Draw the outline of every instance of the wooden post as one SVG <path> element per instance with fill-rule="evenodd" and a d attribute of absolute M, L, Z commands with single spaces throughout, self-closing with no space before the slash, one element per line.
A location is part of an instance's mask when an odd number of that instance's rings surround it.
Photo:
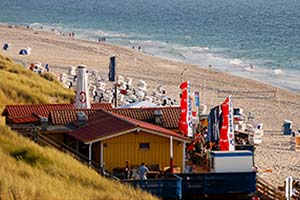
<path fill-rule="evenodd" d="M 115 108 L 117 108 L 117 104 L 118 106 L 117 101 L 117 85 L 118 81 L 116 81 L 115 84 L 115 95 L 114 93 L 115 99 Z"/>
<path fill-rule="evenodd" d="M 171 135 L 170 140 L 170 173 L 174 174 L 172 173 L 174 173 L 174 169 L 173 156 L 173 138 Z"/>
<path fill-rule="evenodd" d="M 182 157 L 183 161 L 182 159 L 182 168 L 184 169 L 181 170 L 183 174 L 185 171 L 185 163 L 186 151 L 185 147 L 186 149 L 186 142 L 183 142 L 182 153 L 183 154 Z"/>
<path fill-rule="evenodd" d="M 91 166 L 92 156 L 92 143 L 89 143 L 89 162 L 88 160 L 89 166 Z"/>
<path fill-rule="evenodd" d="M 79 153 L 79 143 L 80 142 L 76 141 L 76 153 Z"/>
<path fill-rule="evenodd" d="M 103 151 L 103 141 L 101 141 L 100 144 L 100 166 L 102 171 L 104 167 L 104 163 L 103 160 L 104 162 L 103 154 L 104 156 Z"/>

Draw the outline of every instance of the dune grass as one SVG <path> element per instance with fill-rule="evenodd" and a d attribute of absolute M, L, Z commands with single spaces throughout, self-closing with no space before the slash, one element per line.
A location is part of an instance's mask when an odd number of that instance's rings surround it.
<path fill-rule="evenodd" d="M 106 179 L 73 158 L 69 155 L 62 153 L 55 149 L 46 147 L 42 147 L 26 138 L 19 135 L 3 125 L 0 124 L 0 200 L 22 199 L 27 200 L 41 199 L 66 200 L 97 200 L 95 199 L 104 200 L 150 200 L 156 198 L 144 192 L 130 188 L 117 182 Z M 12 62 L 11 60 L 0 55 L 0 112 L 7 104 L 25 104 L 40 103 L 61 102 L 68 103 L 75 93 L 64 88 L 49 73 L 42 76 L 36 74 Z"/>
<path fill-rule="evenodd" d="M 22 66 L 14 63 L 11 59 L 5 57 L 0 54 L 0 110 L 2 111 L 5 105 L 12 104 L 30 104 L 47 103 L 51 102 L 53 103 L 70 102 L 74 96 L 74 92 L 70 90 L 63 88 L 61 85 L 52 74 L 48 73 L 42 74 L 44 75 L 39 75 L 31 71 L 26 69 Z"/>
<path fill-rule="evenodd" d="M 133 189 L 119 183 L 106 179 L 102 177 L 94 171 L 83 165 L 68 155 L 51 148 L 42 147 L 27 139 L 20 136 L 0 124 L 0 178 L 0 199 L 10 200 L 11 199 L 103 199 L 120 200 L 124 199 L 128 200 L 139 199 L 156 199 L 150 195 L 141 191 Z"/>

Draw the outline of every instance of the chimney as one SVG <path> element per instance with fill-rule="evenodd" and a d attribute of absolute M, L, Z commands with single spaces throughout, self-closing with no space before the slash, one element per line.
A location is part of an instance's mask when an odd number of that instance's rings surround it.
<path fill-rule="evenodd" d="M 80 126 L 85 125 L 88 121 L 88 117 L 84 112 L 80 111 L 81 112 L 77 112 L 77 117 L 78 125 Z"/>
<path fill-rule="evenodd" d="M 81 65 L 77 67 L 77 81 L 76 92 L 75 103 L 75 107 L 78 109 L 90 109 L 91 107 L 89 94 L 88 85 L 88 78 L 87 74 L 86 67 L 85 65 Z"/>
<path fill-rule="evenodd" d="M 154 123 L 157 125 L 162 125 L 162 119 L 163 113 L 161 109 L 157 110 L 155 110 L 154 113 Z"/>
<path fill-rule="evenodd" d="M 48 119 L 47 117 L 42 117 L 40 118 L 41 126 L 41 130 L 43 131 L 47 131 Z"/>
<path fill-rule="evenodd" d="M 77 112 L 77 120 L 81 122 L 86 122 L 88 119 L 88 117 L 84 112 L 80 111 L 81 112 Z"/>

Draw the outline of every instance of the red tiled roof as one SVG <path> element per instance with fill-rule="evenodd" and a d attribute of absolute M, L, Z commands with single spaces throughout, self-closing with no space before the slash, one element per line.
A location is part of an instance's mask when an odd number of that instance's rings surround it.
<path fill-rule="evenodd" d="M 91 109 L 100 110 L 100 109 L 107 110 L 111 110 L 112 108 L 112 107 L 111 103 L 92 103 L 91 105 Z"/>
<path fill-rule="evenodd" d="M 131 123 L 135 124 L 139 127 L 147 129 L 158 132 L 160 132 L 166 135 L 172 136 L 186 140 L 188 140 L 190 139 L 186 137 L 175 132 L 159 126 L 146 122 L 135 119 L 125 116 L 117 114 L 112 114 L 114 115 L 125 120 L 129 121 Z"/>
<path fill-rule="evenodd" d="M 157 133 L 169 136 L 173 136 L 178 139 L 189 140 L 189 139 L 185 137 L 167 129 L 145 122 L 139 120 L 133 119 L 129 117 L 120 115 L 107 112 L 107 111 L 100 110 L 90 116 L 86 125 L 68 133 L 68 134 L 77 139 L 85 143 L 93 142 L 98 141 L 108 136 L 112 136 L 116 134 L 121 133 L 125 131 L 135 130 L 138 128 L 142 128 L 151 131 L 157 132 Z"/>
<path fill-rule="evenodd" d="M 166 128 L 170 129 L 174 129 L 178 128 L 178 123 L 180 115 L 180 107 L 155 107 L 151 108 L 116 108 L 109 110 L 108 108 L 108 111 L 112 111 L 114 113 L 119 114 L 130 117 L 131 118 L 150 123 L 154 124 L 155 120 L 155 116 L 154 114 L 155 110 L 161 110 L 163 114 L 162 117 L 162 122 L 160 126 Z M 75 114 L 79 111 L 82 111 L 89 116 L 91 114 L 95 113 L 94 109 L 90 110 L 55 110 L 50 112 L 50 117 L 49 122 L 53 124 L 54 125 L 65 125 L 72 122 L 72 121 L 76 120 L 77 115 Z"/>
<path fill-rule="evenodd" d="M 180 116 L 180 107 L 152 107 L 150 108 L 116 108 L 112 109 L 112 112 L 115 113 L 130 117 L 135 119 L 151 123 L 153 124 L 155 121 L 155 117 L 154 112 L 157 110 L 161 110 L 163 114 L 162 117 L 162 122 L 161 126 L 165 128 L 172 129 L 177 129 Z"/>
<path fill-rule="evenodd" d="M 48 117 L 49 111 L 52 110 L 72 109 L 74 109 L 74 105 L 72 104 L 35 104 L 33 105 L 7 105 L 3 112 L 2 111 L 2 116 L 13 117 L 18 117 L 29 116 L 33 114 L 33 113 L 40 116 L 44 117 Z"/>
<path fill-rule="evenodd" d="M 83 112 L 88 116 L 94 113 L 99 110 L 93 109 L 77 109 L 75 110 L 54 110 L 50 111 L 49 119 L 49 123 L 50 123 L 53 125 L 65 125 L 70 123 L 76 120 L 77 116 L 77 112 Z"/>
<path fill-rule="evenodd" d="M 50 111 L 53 110 L 71 110 L 75 109 L 75 108 L 73 104 L 35 104 L 33 105 L 7 105 L 3 112 L 2 111 L 2 116 L 13 117 L 20 117 L 29 116 L 33 114 L 33 113 L 40 116 L 44 117 L 48 117 Z M 92 109 L 112 109 L 112 107 L 110 103 L 95 103 L 91 105 Z"/>
<path fill-rule="evenodd" d="M 40 120 L 41 119 L 37 116 L 33 115 L 27 115 L 29 116 L 13 117 L 7 117 L 7 121 L 10 123 L 17 124 L 23 124 L 30 123 L 39 122 Z"/>

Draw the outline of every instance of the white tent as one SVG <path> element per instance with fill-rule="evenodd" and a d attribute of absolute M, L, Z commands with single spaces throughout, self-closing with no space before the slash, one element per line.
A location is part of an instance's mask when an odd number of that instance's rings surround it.
<path fill-rule="evenodd" d="M 120 106 L 120 108 L 138 108 L 145 107 L 143 108 L 148 107 L 157 107 L 157 104 L 147 101 L 142 101 L 138 102 L 135 102 L 133 103 Z"/>

